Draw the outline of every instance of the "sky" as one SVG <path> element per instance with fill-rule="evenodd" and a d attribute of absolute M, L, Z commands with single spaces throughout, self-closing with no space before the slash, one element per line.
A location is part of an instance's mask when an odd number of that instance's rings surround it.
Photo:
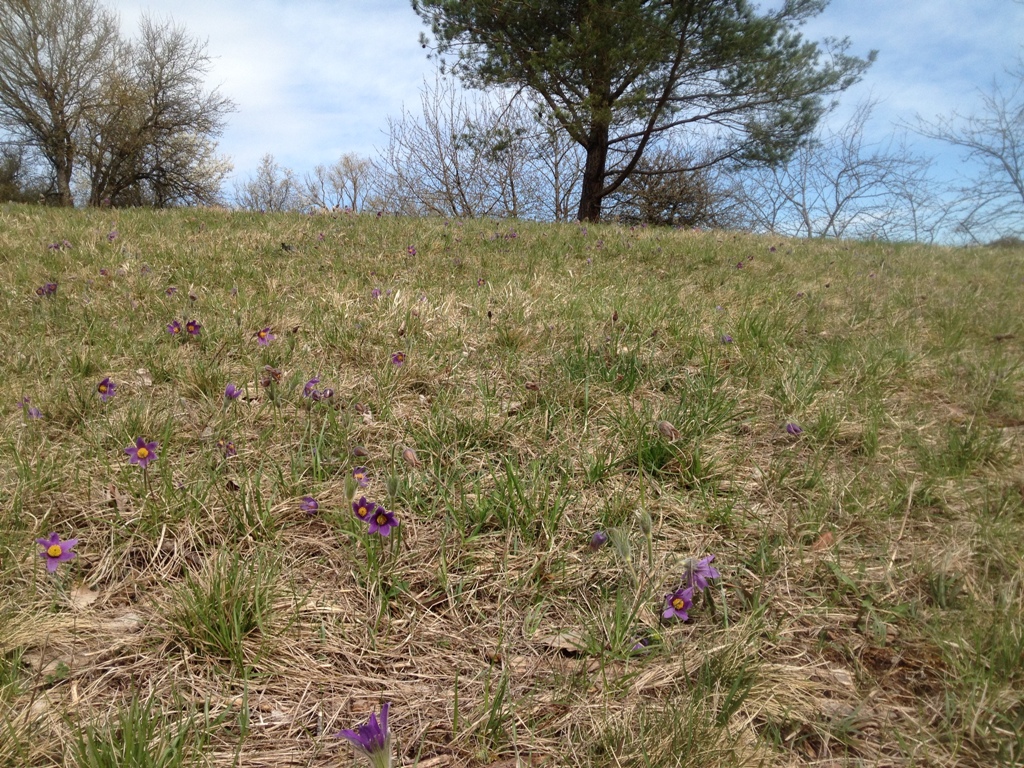
<path fill-rule="evenodd" d="M 387 118 L 400 116 L 403 105 L 417 111 L 423 82 L 434 79 L 435 66 L 419 43 L 420 33 L 427 29 L 405 0 L 109 0 L 104 4 L 119 13 L 125 35 L 132 35 L 143 13 L 156 20 L 172 19 L 185 26 L 192 37 L 207 42 L 212 60 L 207 82 L 237 104 L 219 142 L 219 151 L 231 158 L 235 168 L 231 183 L 250 177 L 262 156 L 270 152 L 279 164 L 303 174 L 319 164 L 330 165 L 347 151 L 372 158 L 387 144 Z M 862 82 L 845 93 L 832 120 L 841 122 L 861 100 L 879 101 L 870 129 L 878 136 L 887 135 L 897 123 L 912 123 L 918 115 L 929 120 L 956 110 L 968 115 L 978 102 L 978 89 L 989 88 L 1024 52 L 1024 3 L 1020 0 L 833 0 L 826 10 L 803 28 L 805 38 L 849 37 L 855 56 L 878 50 L 878 58 Z M 920 151 L 940 157 L 940 176 L 958 173 L 956 154 L 944 146 L 919 140 Z"/>

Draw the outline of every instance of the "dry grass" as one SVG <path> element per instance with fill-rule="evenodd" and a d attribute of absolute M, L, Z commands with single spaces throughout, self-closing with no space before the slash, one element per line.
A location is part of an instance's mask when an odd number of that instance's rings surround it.
<path fill-rule="evenodd" d="M 426 766 L 601 765 L 984 766 L 1019 763 L 1024 753 L 1024 489 L 1023 252 L 784 240 L 723 233 L 483 222 L 247 215 L 218 211 L 52 211 L 8 205 L 0 210 L 0 262 L 11 277 L 0 289 L 3 425 L 0 471 L 0 764 L 23 766 L 326 766 L 349 760 L 351 747 L 330 735 L 390 701 L 397 764 Z M 723 576 L 683 623 L 661 620 L 665 594 L 679 585 L 685 558 L 712 555 Z M 80 744 L 117 740 L 128 713 L 154 731 L 137 762 L 84 758 Z M 387 540 L 370 535 L 349 509 L 353 491 L 395 510 L 401 525 Z M 33 540 L 52 531 L 80 539 L 76 559 L 47 575 Z M 160 441 L 160 457 L 144 478 L 123 451 L 139 434 Z M 167 322 L 195 317 L 205 326 L 200 339 L 180 344 L 165 333 Z M 314 373 L 336 394 L 313 404 L 301 392 Z M 102 405 L 93 388 L 106 375 L 118 384 L 117 397 Z M 611 531 L 615 545 L 589 551 L 594 530 Z M 350 472 L 366 465 L 372 485 L 356 492 Z M 222 402 L 228 380 L 247 390 L 238 402 Z M 279 338 L 260 348 L 253 333 L 267 325 Z M 33 420 L 17 402 L 27 395 L 44 416 Z M 34 288 L 55 279 L 57 296 L 37 298 Z M 654 428 L 664 418 L 682 433 L 672 440 Z M 307 494 L 321 503 L 314 517 L 298 509 Z M 281 382 L 265 388 L 266 365 L 281 371 Z M 217 440 L 232 440 L 238 456 L 223 458 Z M 403 448 L 414 447 L 420 467 L 402 461 Z M 71 250 L 46 249 L 66 237 Z"/>

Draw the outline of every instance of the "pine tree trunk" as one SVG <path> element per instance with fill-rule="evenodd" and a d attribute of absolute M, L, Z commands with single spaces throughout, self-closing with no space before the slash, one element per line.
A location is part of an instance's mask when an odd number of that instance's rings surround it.
<path fill-rule="evenodd" d="M 604 184 L 604 180 L 609 144 L 609 125 L 593 125 L 591 130 L 587 148 L 587 155 L 581 187 L 581 195 L 578 216 L 579 221 L 598 222 L 600 218 Z"/>

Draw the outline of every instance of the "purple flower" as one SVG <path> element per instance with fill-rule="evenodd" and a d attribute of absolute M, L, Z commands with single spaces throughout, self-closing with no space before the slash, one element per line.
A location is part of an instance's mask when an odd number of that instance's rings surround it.
<path fill-rule="evenodd" d="M 379 299 L 381 295 L 381 288 L 376 287 L 371 290 L 371 297 L 374 299 Z"/>
<path fill-rule="evenodd" d="M 143 437 L 138 437 L 133 445 L 126 448 L 124 452 L 130 456 L 130 464 L 138 464 L 141 468 L 145 470 L 151 462 L 157 460 L 158 456 L 156 452 L 158 445 L 157 441 L 147 442 Z"/>
<path fill-rule="evenodd" d="M 787 423 L 785 429 L 788 434 L 795 436 L 800 434 L 804 431 L 800 426 L 795 423 L 789 422 L 791 423 Z"/>
<path fill-rule="evenodd" d="M 481 277 L 482 278 L 478 278 L 477 283 L 478 287 L 483 287 L 486 283 L 486 282 L 485 278 Z"/>
<path fill-rule="evenodd" d="M 314 515 L 319 509 L 319 503 L 313 496 L 303 496 L 300 502 L 299 509 L 309 515 Z"/>
<path fill-rule="evenodd" d="M 407 248 L 407 255 L 411 257 L 416 256 L 417 251 L 416 250 L 415 246 L 411 245 L 410 244 Z"/>
<path fill-rule="evenodd" d="M 608 542 L 609 538 L 605 532 L 601 531 L 595 531 L 590 540 L 589 546 L 590 550 L 596 552 Z"/>
<path fill-rule="evenodd" d="M 42 412 L 37 408 L 29 405 L 30 401 L 29 397 L 24 397 L 18 404 L 23 410 L 28 419 L 38 419 L 42 418 Z"/>
<path fill-rule="evenodd" d="M 37 543 L 43 547 L 40 556 L 46 560 L 47 571 L 51 573 L 55 572 L 60 564 L 76 557 L 76 553 L 69 551 L 78 543 L 78 539 L 72 539 L 62 542 L 57 532 L 52 532 L 48 538 L 36 538 Z"/>
<path fill-rule="evenodd" d="M 105 377 L 97 386 L 97 390 L 102 402 L 106 402 L 115 396 L 116 392 L 116 386 L 115 382 L 111 381 L 109 377 Z"/>
<path fill-rule="evenodd" d="M 272 341 L 276 338 L 272 333 L 270 327 L 265 327 L 257 331 L 256 335 L 258 343 L 263 346 L 267 346 Z"/>
<path fill-rule="evenodd" d="M 353 470 L 353 477 L 360 488 L 366 488 L 369 484 L 369 479 L 366 467 L 355 467 Z"/>
<path fill-rule="evenodd" d="M 237 387 L 232 383 L 228 383 L 225 389 L 225 399 L 233 401 L 237 399 L 241 394 L 242 390 Z"/>
<path fill-rule="evenodd" d="M 373 502 L 368 501 L 364 496 L 357 500 L 352 502 L 352 507 L 355 514 L 359 519 L 369 523 L 371 518 L 378 508 L 378 505 Z"/>
<path fill-rule="evenodd" d="M 371 534 L 378 533 L 382 536 L 388 536 L 392 528 L 399 526 L 394 514 L 378 504 L 376 509 L 373 513 L 368 521 L 369 525 L 368 532 Z"/>
<path fill-rule="evenodd" d="M 636 653 L 641 653 L 645 652 L 652 642 L 649 637 L 642 637 L 634 643 L 631 649 L 631 652 Z"/>
<path fill-rule="evenodd" d="M 176 286 L 170 286 L 166 288 L 165 292 L 167 296 L 173 296 L 177 291 L 178 290 Z"/>
<path fill-rule="evenodd" d="M 684 568 L 684 576 L 683 583 L 685 587 L 691 588 L 695 588 L 702 591 L 706 589 L 710 580 L 720 578 L 720 572 L 710 564 L 715 558 L 714 554 L 699 560 L 689 558 L 685 561 Z"/>
<path fill-rule="evenodd" d="M 36 289 L 36 294 L 42 297 L 51 297 L 56 294 L 58 286 L 56 282 L 48 282 Z"/>
<path fill-rule="evenodd" d="M 692 587 L 676 589 L 678 590 L 665 596 L 666 607 L 662 614 L 664 619 L 671 619 L 675 618 L 684 621 L 688 620 L 688 610 L 692 605 L 692 597 L 693 591 Z"/>
<path fill-rule="evenodd" d="M 315 390 L 309 395 L 314 402 L 318 402 L 332 398 L 335 394 L 332 388 L 327 387 L 322 390 Z"/>
<path fill-rule="evenodd" d="M 364 725 L 357 726 L 356 730 L 344 729 L 333 735 L 337 738 L 344 738 L 351 742 L 354 748 L 365 755 L 369 760 L 373 768 L 389 768 L 391 764 L 391 735 L 388 728 L 388 716 L 389 702 L 385 702 L 381 708 L 379 724 L 375 713 L 371 712 L 368 722 Z"/>
<path fill-rule="evenodd" d="M 731 344 L 733 341 L 733 337 L 728 334 L 723 334 L 720 339 L 722 344 Z"/>
<path fill-rule="evenodd" d="M 167 332 L 173 336 L 180 336 L 182 329 L 182 327 L 179 321 L 175 319 L 166 327 Z"/>
<path fill-rule="evenodd" d="M 316 386 L 320 381 L 320 377 L 313 377 L 305 383 L 303 391 L 303 397 L 310 397 L 316 390 Z"/>
<path fill-rule="evenodd" d="M 231 441 L 222 438 L 217 440 L 217 448 L 221 451 L 225 458 L 230 458 L 237 455 L 237 450 L 235 444 Z"/>
<path fill-rule="evenodd" d="M 391 355 L 391 362 L 396 366 L 400 367 L 404 364 L 406 360 L 406 356 L 404 352 L 399 351 L 395 352 Z"/>
<path fill-rule="evenodd" d="M 202 326 L 198 321 L 194 320 L 189 320 L 186 324 L 186 329 L 189 335 L 195 336 L 199 336 Z"/>
<path fill-rule="evenodd" d="M 115 241 L 119 235 L 118 231 L 115 229 L 109 232 L 107 236 L 107 240 L 111 243 Z"/>

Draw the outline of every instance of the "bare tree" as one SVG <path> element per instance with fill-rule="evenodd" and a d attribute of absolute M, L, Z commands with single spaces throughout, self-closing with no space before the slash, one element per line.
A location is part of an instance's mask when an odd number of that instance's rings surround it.
<path fill-rule="evenodd" d="M 316 166 L 311 174 L 306 175 L 301 194 L 305 208 L 326 210 L 342 208 L 357 211 L 363 207 L 370 192 L 373 163 L 369 159 L 363 158 L 353 153 L 346 153 L 333 165 L 329 167 L 321 165 Z"/>
<path fill-rule="evenodd" d="M 0 202 L 36 202 L 53 198 L 55 194 L 54 180 L 41 169 L 35 166 L 25 148 L 14 144 L 5 144 L 0 147 Z"/>
<path fill-rule="evenodd" d="M 439 76 L 433 87 L 425 85 L 421 95 L 422 114 L 419 118 L 405 109 L 399 119 L 389 119 L 389 143 L 376 164 L 378 204 L 391 210 L 449 216 L 496 216 L 523 217 L 530 214 L 530 205 L 534 198 L 525 190 L 527 151 L 524 145 L 529 131 L 507 101 L 471 100 L 457 91 L 454 82 Z"/>
<path fill-rule="evenodd" d="M 954 112 L 931 123 L 919 118 L 917 130 L 924 136 L 946 142 L 964 151 L 966 160 L 977 164 L 978 171 L 966 180 L 959 190 L 957 231 L 974 241 L 990 238 L 994 235 L 1012 236 L 1024 234 L 1024 59 L 1008 73 L 1011 79 L 1007 88 L 995 82 L 988 92 L 980 92 L 981 103 L 975 114 L 967 116 Z"/>
<path fill-rule="evenodd" d="M 610 199 L 609 211 L 629 223 L 643 223 L 668 226 L 727 228 L 742 228 L 746 223 L 746 218 L 740 210 L 734 185 L 720 167 L 704 161 L 715 153 L 713 149 L 693 151 L 667 143 L 660 147 L 650 151 Z M 695 170 L 678 170 L 691 167 Z"/>
<path fill-rule="evenodd" d="M 263 156 L 254 176 L 244 182 L 236 184 L 235 198 L 238 207 L 249 210 L 265 212 L 277 212 L 297 210 L 301 207 L 301 201 L 298 184 L 293 170 L 278 165 L 273 155 L 268 153 Z"/>
<path fill-rule="evenodd" d="M 227 113 L 235 109 L 232 102 L 215 91 L 206 91 L 203 82 L 211 61 L 205 44 L 191 38 L 183 27 L 170 22 L 156 24 L 147 17 L 141 21 L 138 41 L 118 45 L 112 66 L 103 78 L 100 106 L 83 120 L 79 143 L 86 168 L 89 204 L 97 205 L 106 200 L 118 205 L 212 204 L 219 201 L 221 186 L 232 165 L 216 154 L 215 138 L 222 132 Z"/>
<path fill-rule="evenodd" d="M 799 147 L 788 161 L 780 165 L 750 169 L 743 177 L 742 204 L 755 227 L 784 234 L 811 237 L 876 237 L 900 239 L 908 237 L 933 238 L 940 221 L 936 214 L 942 210 L 929 190 L 928 172 L 931 162 L 912 153 L 903 139 L 895 136 L 881 142 L 869 142 L 865 131 L 875 105 L 869 101 L 858 107 L 849 121 L 838 129 L 821 130 Z"/>
<path fill-rule="evenodd" d="M 546 105 L 535 102 L 527 102 L 529 111 L 534 117 L 533 126 L 528 139 L 530 171 L 535 179 L 534 184 L 538 197 L 536 208 L 540 218 L 557 221 L 568 221 L 576 219 L 585 161 L 585 153 L 579 144 L 563 131 Z"/>
<path fill-rule="evenodd" d="M 27 146 L 34 147 L 53 168 L 59 203 L 73 206 L 71 185 L 78 149 L 76 139 L 83 121 L 98 105 L 100 89 L 104 74 L 109 71 L 111 55 L 118 38 L 118 18 L 93 0 L 3 0 L 0 4 L 0 124 Z"/>

